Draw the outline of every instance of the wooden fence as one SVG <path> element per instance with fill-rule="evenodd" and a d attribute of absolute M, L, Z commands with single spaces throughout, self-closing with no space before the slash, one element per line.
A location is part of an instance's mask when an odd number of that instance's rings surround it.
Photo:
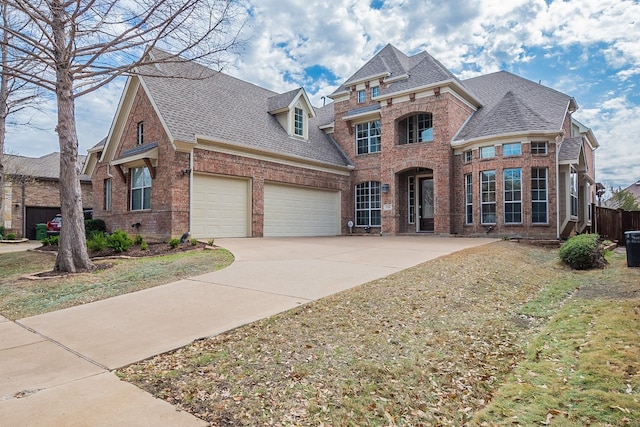
<path fill-rule="evenodd" d="M 613 209 L 601 207 L 593 205 L 594 218 L 595 222 L 595 231 L 603 238 L 618 242 L 619 245 L 625 245 L 624 233 L 627 231 L 640 231 L 640 211 L 625 211 L 618 209 Z"/>

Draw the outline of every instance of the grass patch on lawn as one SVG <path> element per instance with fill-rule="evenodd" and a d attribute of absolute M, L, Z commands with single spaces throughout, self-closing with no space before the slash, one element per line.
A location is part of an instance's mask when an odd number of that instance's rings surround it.
<path fill-rule="evenodd" d="M 500 242 L 448 255 L 390 276 L 188 346 L 120 370 L 118 376 L 216 426 L 289 425 L 366 426 L 559 425 L 632 425 L 640 416 L 638 326 L 640 270 L 626 268 L 623 254 L 613 254 L 608 269 L 575 273 L 558 262 L 558 251 L 510 242 Z"/>
<path fill-rule="evenodd" d="M 55 257 L 51 254 L 34 251 L 0 254 L 0 314 L 10 319 L 18 319 L 95 301 L 168 283 L 199 274 L 214 271 L 227 266 L 234 260 L 232 254 L 224 249 L 214 250 L 195 250 L 160 256 L 130 259 L 113 259 L 96 261 L 96 264 L 107 263 L 113 265 L 108 268 L 98 269 L 91 273 L 83 273 L 40 280 L 31 280 L 20 278 L 25 275 L 53 268 Z"/>

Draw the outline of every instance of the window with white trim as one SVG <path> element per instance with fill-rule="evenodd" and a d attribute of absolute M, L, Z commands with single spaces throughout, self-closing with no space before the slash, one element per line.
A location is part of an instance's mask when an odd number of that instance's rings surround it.
<path fill-rule="evenodd" d="M 381 182 L 373 181 L 357 184 L 355 193 L 356 197 L 355 204 L 356 226 L 365 227 L 377 227 L 381 226 Z"/>
<path fill-rule="evenodd" d="M 408 144 L 433 141 L 433 117 L 431 113 L 420 113 L 408 117 L 400 121 L 398 125 L 399 140 L 399 144 Z"/>
<path fill-rule="evenodd" d="M 503 182 L 504 204 L 504 220 L 505 224 L 518 224 L 522 223 L 522 176 L 521 169 L 517 168 L 503 169 Z"/>
<path fill-rule="evenodd" d="M 294 134 L 297 136 L 304 136 L 304 113 L 302 109 L 297 107 L 295 107 L 294 112 Z"/>
<path fill-rule="evenodd" d="M 482 159 L 491 158 L 495 157 L 495 146 L 488 146 L 484 147 L 480 147 L 480 158 Z"/>
<path fill-rule="evenodd" d="M 464 151 L 463 156 L 464 162 L 467 163 L 471 162 L 473 157 L 472 156 L 472 150 L 466 150 L 468 151 Z"/>
<path fill-rule="evenodd" d="M 112 206 L 112 183 L 111 178 L 108 178 L 104 180 L 104 203 L 103 207 L 105 211 L 110 211 Z"/>
<path fill-rule="evenodd" d="M 357 103 L 364 103 L 366 99 L 366 91 L 364 90 L 358 90 L 357 93 Z"/>
<path fill-rule="evenodd" d="M 148 210 L 151 208 L 151 188 L 152 182 L 149 170 L 143 167 L 144 168 L 135 168 L 131 169 L 131 211 Z"/>
<path fill-rule="evenodd" d="M 415 224 L 415 212 L 416 214 L 415 207 L 416 203 L 415 202 L 415 176 L 409 176 L 408 179 L 408 224 Z"/>
<path fill-rule="evenodd" d="M 532 224 L 548 224 L 548 206 L 547 183 L 547 168 L 532 168 L 531 173 L 531 181 L 532 217 Z"/>
<path fill-rule="evenodd" d="M 517 142 L 519 143 L 513 143 L 503 144 L 502 149 L 503 147 L 503 156 L 507 157 L 510 156 L 520 156 L 521 154 L 521 143 Z"/>
<path fill-rule="evenodd" d="M 356 124 L 356 140 L 357 154 L 365 154 L 377 152 L 381 151 L 381 129 L 380 120 L 376 120 L 371 122 Z"/>
<path fill-rule="evenodd" d="M 480 172 L 481 205 L 481 224 L 496 224 L 496 174 L 495 170 L 486 171 Z"/>
<path fill-rule="evenodd" d="M 375 86 L 371 88 L 371 98 L 375 98 L 375 97 L 379 96 L 379 86 Z"/>
<path fill-rule="evenodd" d="M 142 145 L 144 142 L 144 125 L 143 121 L 141 121 L 137 123 L 137 143 L 138 145 Z"/>
<path fill-rule="evenodd" d="M 571 216 L 578 216 L 578 176 L 576 171 L 574 167 L 571 167 L 570 176 L 570 187 L 571 209 Z"/>
<path fill-rule="evenodd" d="M 466 174 L 465 177 L 465 224 L 473 224 L 473 183 L 472 174 Z"/>
<path fill-rule="evenodd" d="M 546 141 L 532 141 L 530 145 L 531 145 L 531 154 L 538 155 L 542 155 L 547 154 L 548 150 Z"/>

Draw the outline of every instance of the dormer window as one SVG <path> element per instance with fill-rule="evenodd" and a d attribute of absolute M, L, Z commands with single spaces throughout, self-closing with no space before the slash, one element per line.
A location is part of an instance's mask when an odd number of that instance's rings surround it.
<path fill-rule="evenodd" d="M 137 143 L 138 145 L 142 145 L 144 141 L 144 128 L 143 121 L 141 121 L 137 123 Z"/>
<path fill-rule="evenodd" d="M 302 109 L 297 107 L 294 110 L 294 134 L 297 136 L 304 137 L 304 113 Z"/>
<path fill-rule="evenodd" d="M 371 88 L 371 98 L 375 98 L 375 97 L 379 96 L 379 86 L 375 86 Z"/>

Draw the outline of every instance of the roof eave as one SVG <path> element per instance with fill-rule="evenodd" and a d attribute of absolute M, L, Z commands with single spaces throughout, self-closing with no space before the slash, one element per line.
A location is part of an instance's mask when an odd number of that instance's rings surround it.
<path fill-rule="evenodd" d="M 468 139 L 453 140 L 450 145 L 454 148 L 458 148 L 474 144 L 496 140 L 511 139 L 517 137 L 554 137 L 565 132 L 562 129 L 554 131 L 546 130 L 531 130 L 523 132 L 515 132 L 495 134 Z"/>

